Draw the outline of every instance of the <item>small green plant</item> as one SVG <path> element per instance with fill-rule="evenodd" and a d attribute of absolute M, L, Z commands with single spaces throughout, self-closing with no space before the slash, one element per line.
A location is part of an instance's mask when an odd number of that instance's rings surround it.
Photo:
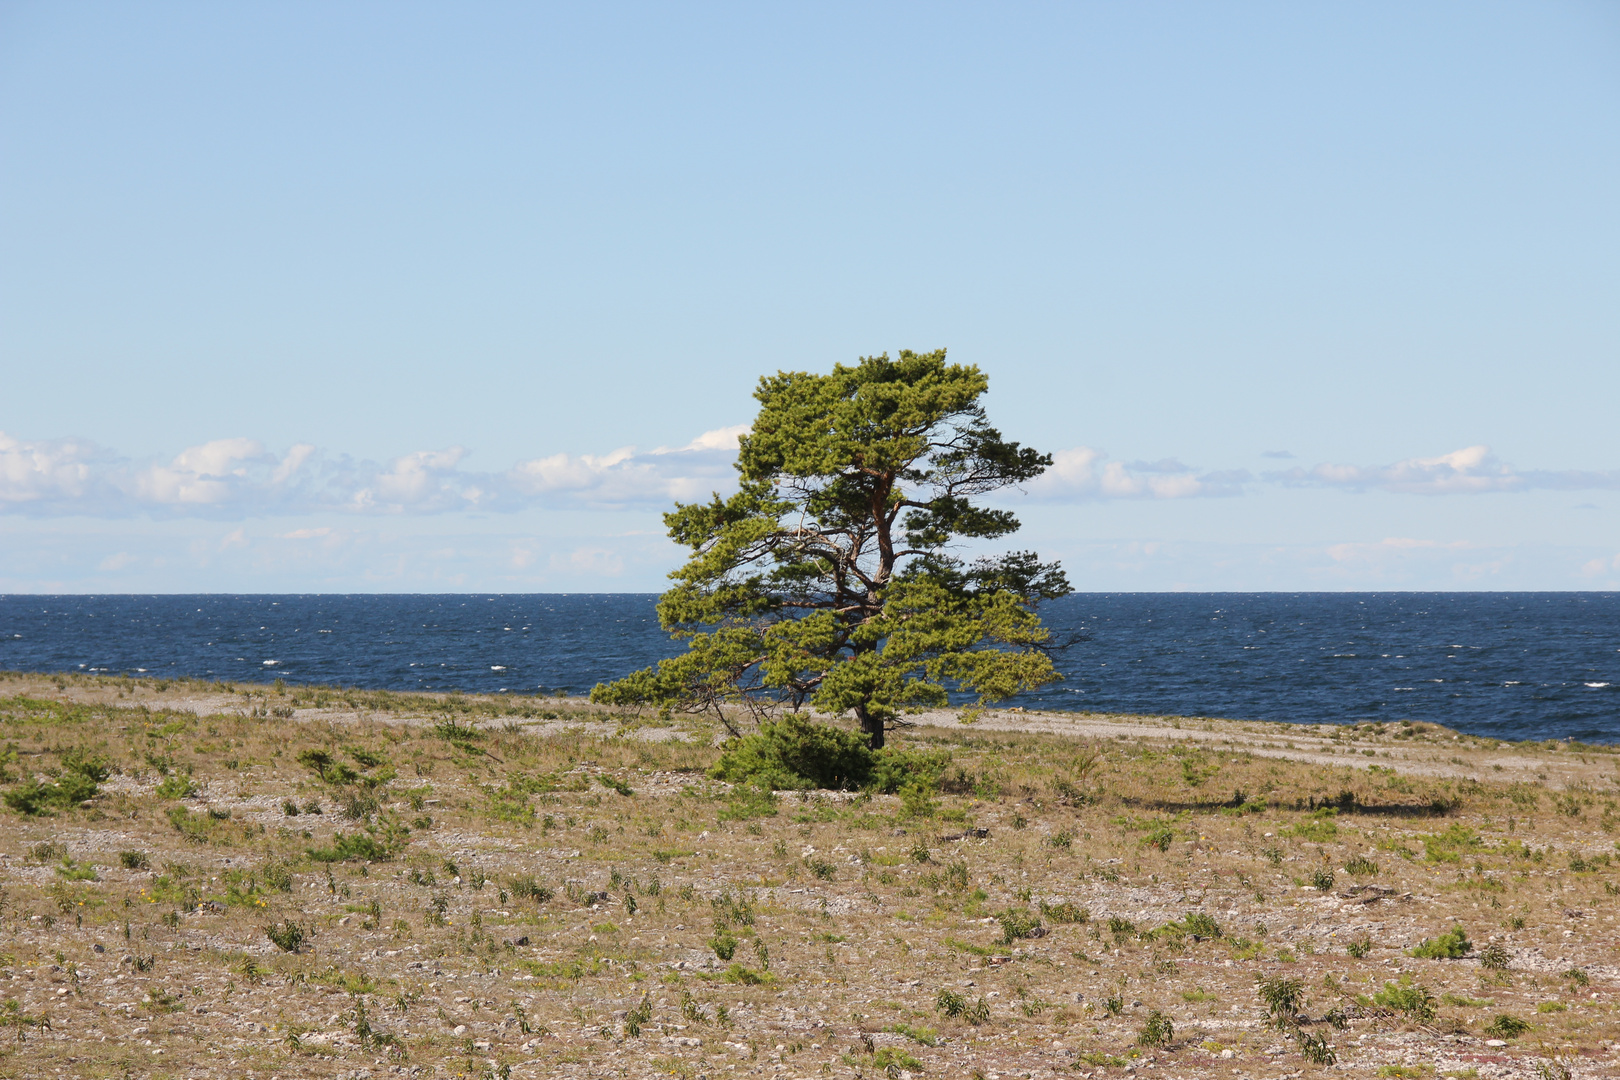
<path fill-rule="evenodd" d="M 627 782 L 605 774 L 598 774 L 597 779 L 602 786 L 612 789 L 623 796 L 629 797 L 634 795 L 634 791 Z"/>
<path fill-rule="evenodd" d="M 1034 915 L 1027 909 L 1013 908 L 1009 907 L 995 916 L 1003 929 L 1001 944 L 1010 946 L 1017 940 L 1030 937 L 1039 936 L 1039 932 L 1044 932 L 1039 918 Z"/>
<path fill-rule="evenodd" d="M 1484 968 L 1503 972 L 1509 968 L 1512 957 L 1511 953 L 1500 942 L 1491 942 L 1479 951 L 1478 958 L 1480 965 Z"/>
<path fill-rule="evenodd" d="M 1312 872 L 1310 879 L 1311 885 L 1319 891 L 1324 893 L 1332 891 L 1335 881 L 1335 874 L 1331 867 L 1324 865 Z"/>
<path fill-rule="evenodd" d="M 1536 1074 L 1541 1080 L 1573 1080 L 1573 1073 L 1569 1066 L 1560 1058 L 1538 1060 L 1535 1064 Z"/>
<path fill-rule="evenodd" d="M 1281 1031 L 1293 1031 L 1299 1027 L 1298 1016 L 1305 1004 L 1304 986 L 1302 981 L 1281 976 L 1260 979 L 1257 984 L 1257 995 L 1266 1009 L 1269 1024 Z"/>
<path fill-rule="evenodd" d="M 305 931 L 291 920 L 286 920 L 279 925 L 270 925 L 263 928 L 268 939 L 284 952 L 293 953 L 299 952 L 305 940 Z"/>
<path fill-rule="evenodd" d="M 184 799 L 196 794 L 197 788 L 190 776 L 182 773 L 172 773 L 156 786 L 155 793 L 159 798 L 170 800 Z"/>
<path fill-rule="evenodd" d="M 1433 939 L 1427 939 L 1418 946 L 1408 951 L 1410 955 L 1417 958 L 1438 959 L 1458 959 L 1468 954 L 1473 948 L 1464 929 L 1460 925 L 1454 927 L 1449 931 Z"/>
<path fill-rule="evenodd" d="M 1297 1043 L 1301 1053 L 1308 1061 L 1320 1066 L 1330 1066 L 1335 1064 L 1337 1060 L 1335 1048 L 1327 1042 L 1325 1035 L 1307 1033 L 1302 1031 L 1297 1034 Z"/>
<path fill-rule="evenodd" d="M 962 1019 L 977 1026 L 989 1020 L 989 1008 L 986 999 L 982 997 L 975 1003 L 970 1003 L 961 994 L 945 989 L 940 989 L 936 999 L 936 1010 L 950 1018 Z"/>
<path fill-rule="evenodd" d="M 718 959 L 725 961 L 732 961 L 739 941 L 729 933 L 721 933 L 711 939 L 709 943 Z"/>
<path fill-rule="evenodd" d="M 624 1022 L 624 1033 L 627 1038 L 640 1038 L 643 1026 L 650 1022 L 653 1009 L 649 994 L 646 994 L 638 1005 L 627 1011 Z"/>
<path fill-rule="evenodd" d="M 1173 1040 L 1174 1030 L 1170 1019 L 1157 1010 L 1152 1010 L 1137 1037 L 1137 1044 L 1146 1047 L 1168 1047 Z"/>
<path fill-rule="evenodd" d="M 1349 942 L 1346 947 L 1347 956 L 1358 959 L 1363 959 L 1370 955 L 1373 945 L 1372 939 L 1366 935 L 1356 940 Z"/>
<path fill-rule="evenodd" d="M 0 1005 L 0 1025 L 13 1029 L 17 1045 L 21 1046 L 27 1028 L 40 1026 L 44 1023 L 41 1019 L 25 1012 L 21 1001 L 12 998 Z"/>
<path fill-rule="evenodd" d="M 1364 855 L 1357 855 L 1345 863 L 1344 870 L 1353 877 L 1359 878 L 1376 876 L 1380 872 L 1376 862 Z"/>
<path fill-rule="evenodd" d="M 1174 841 L 1175 833 L 1169 822 L 1160 821 L 1153 824 L 1144 837 L 1142 842 L 1145 846 L 1157 849 L 1162 852 L 1167 852 Z"/>
<path fill-rule="evenodd" d="M 1108 930 L 1117 942 L 1122 942 L 1128 937 L 1136 933 L 1136 926 L 1132 921 L 1119 916 L 1112 916 L 1108 921 Z"/>
<path fill-rule="evenodd" d="M 889 1026 L 886 1030 L 893 1033 L 900 1034 L 923 1046 L 933 1047 L 938 1045 L 938 1033 L 934 1029 L 926 1027 L 918 1027 L 903 1023 L 897 1023 Z"/>
<path fill-rule="evenodd" d="M 1054 904 L 1042 901 L 1039 906 L 1042 917 L 1049 922 L 1057 924 L 1083 924 L 1089 922 L 1091 916 L 1088 908 L 1080 907 L 1071 902 L 1066 901 Z"/>
<path fill-rule="evenodd" d="M 1485 1033 L 1493 1038 L 1508 1039 L 1516 1039 L 1530 1030 L 1532 1025 L 1525 1021 L 1509 1014 L 1498 1014 L 1485 1029 Z"/>
<path fill-rule="evenodd" d="M 531 901 L 538 905 L 545 905 L 555 896 L 552 890 L 540 884 L 533 875 L 520 875 L 508 879 L 508 887 L 512 896 L 516 898 Z"/>
<path fill-rule="evenodd" d="M 898 1048 L 885 1046 L 875 1049 L 872 1055 L 873 1067 L 892 1077 L 899 1077 L 903 1071 L 914 1072 L 921 1072 L 924 1066 L 920 1060 Z"/>
<path fill-rule="evenodd" d="M 120 864 L 124 869 L 133 870 L 147 870 L 150 865 L 148 856 L 144 852 L 133 850 L 126 850 L 119 853 Z"/>
<path fill-rule="evenodd" d="M 1190 911 L 1181 921 L 1181 925 L 1187 934 L 1198 938 L 1217 939 L 1223 936 L 1221 928 L 1215 918 L 1204 912 Z"/>
<path fill-rule="evenodd" d="M 1433 1019 L 1436 1013 L 1436 1000 L 1426 986 L 1412 983 L 1409 976 L 1402 976 L 1400 983 L 1385 982 L 1384 987 L 1373 996 L 1374 1003 L 1404 1014 L 1413 1020 L 1424 1021 Z"/>
<path fill-rule="evenodd" d="M 1564 977 L 1571 980 L 1576 985 L 1582 987 L 1588 986 L 1590 982 L 1590 978 L 1588 974 L 1585 970 L 1578 967 L 1573 967 L 1564 973 Z"/>
<path fill-rule="evenodd" d="M 804 861 L 806 866 L 817 879 L 829 881 L 834 880 L 837 874 L 837 867 L 829 861 L 808 856 Z"/>

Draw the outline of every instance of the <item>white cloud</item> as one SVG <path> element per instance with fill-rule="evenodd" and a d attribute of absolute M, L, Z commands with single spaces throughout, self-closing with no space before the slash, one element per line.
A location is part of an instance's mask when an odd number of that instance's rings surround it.
<path fill-rule="evenodd" d="M 1104 451 L 1084 446 L 1055 452 L 1051 469 L 1025 487 L 1032 496 L 1054 500 L 1135 499 L 1171 499 L 1241 495 L 1243 484 L 1251 479 L 1246 470 L 1201 472 L 1172 459 L 1165 459 L 1155 462 L 1122 462 L 1109 460 Z"/>
<path fill-rule="evenodd" d="M 705 432 L 683 445 L 642 451 L 626 446 L 601 455 L 557 453 L 520 461 L 502 472 L 464 469 L 469 452 L 461 447 L 410 452 L 383 464 L 328 454 L 302 442 L 279 457 L 251 438 L 219 439 L 189 447 L 167 460 L 133 461 L 81 439 L 24 441 L 0 433 L 0 512 L 35 517 L 189 517 L 221 520 L 327 512 L 354 514 L 437 514 L 469 511 L 510 512 L 540 507 L 647 508 L 708 499 L 710 493 L 734 491 L 736 443 L 749 427 L 741 424 Z M 1256 483 L 1433 495 L 1556 489 L 1620 489 L 1620 472 L 1524 471 L 1499 461 L 1484 445 L 1375 467 L 1327 463 L 1252 476 L 1247 470 L 1200 470 L 1173 459 L 1118 462 L 1099 449 L 1081 446 L 1055 452 L 1052 468 L 1024 487 L 1029 496 L 1045 501 L 1160 500 L 1237 496 Z"/>
<path fill-rule="evenodd" d="M 225 501 L 248 475 L 247 462 L 262 460 L 266 456 L 262 444 L 250 439 L 236 438 L 214 441 L 186 449 L 176 456 L 170 464 L 150 466 L 134 474 L 131 494 L 141 502 L 164 504 L 213 504 Z"/>
<path fill-rule="evenodd" d="M 0 504 L 38 503 L 45 504 L 84 497 L 95 482 L 95 468 L 101 455 L 91 443 L 73 439 L 22 441 L 0 432 Z"/>
<path fill-rule="evenodd" d="M 252 438 L 221 439 L 186 448 L 170 460 L 135 462 L 81 440 L 22 441 L 0 433 L 0 511 L 41 516 L 117 517 L 140 513 L 156 517 L 233 517 L 334 511 L 367 514 L 428 514 L 470 510 L 513 511 L 542 505 L 614 507 L 706 498 L 711 491 L 733 487 L 737 437 L 749 429 L 744 425 L 704 432 L 683 446 L 640 452 L 628 446 L 600 456 L 560 453 L 520 462 L 501 473 L 463 469 L 467 451 L 462 447 L 411 452 L 383 464 L 325 455 L 308 443 L 295 444 L 279 459 Z"/>
<path fill-rule="evenodd" d="M 1373 489 L 1397 493 L 1428 495 L 1472 494 L 1521 491 L 1541 488 L 1570 490 L 1620 488 L 1620 471 L 1521 471 L 1493 456 L 1488 446 L 1476 445 L 1434 457 L 1407 459 L 1383 466 L 1360 466 L 1340 464 L 1319 464 L 1309 469 L 1299 468 L 1265 474 L 1265 479 L 1291 486 L 1317 486 L 1362 491 Z"/>
<path fill-rule="evenodd" d="M 749 430 L 748 424 L 706 431 L 681 448 L 660 447 L 642 455 L 629 446 L 603 456 L 558 454 L 519 463 L 505 475 L 511 487 L 525 496 L 564 497 L 595 505 L 621 505 L 631 503 L 663 503 L 701 499 L 717 488 L 729 488 L 735 480 L 731 466 L 736 457 L 738 437 Z"/>

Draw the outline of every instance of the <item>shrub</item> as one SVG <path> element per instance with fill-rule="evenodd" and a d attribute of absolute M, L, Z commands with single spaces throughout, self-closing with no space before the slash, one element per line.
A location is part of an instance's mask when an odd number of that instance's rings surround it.
<path fill-rule="evenodd" d="M 1462 957 L 1474 949 L 1462 926 L 1454 926 L 1450 931 L 1435 938 L 1426 940 L 1408 953 L 1417 958 L 1440 959 L 1456 959 Z"/>
<path fill-rule="evenodd" d="M 1508 1014 L 1499 1014 L 1485 1029 L 1485 1033 L 1491 1037 L 1505 1039 L 1515 1039 L 1529 1031 L 1532 1025 L 1527 1022 Z"/>
<path fill-rule="evenodd" d="M 1490 942 L 1478 953 L 1478 960 L 1482 967 L 1493 970 L 1507 970 L 1510 965 L 1512 957 L 1511 953 L 1499 942 Z"/>
<path fill-rule="evenodd" d="M 991 1016 L 986 999 L 981 996 L 976 1003 L 970 1003 L 961 994 L 941 988 L 936 999 L 936 1010 L 949 1017 L 962 1019 L 973 1025 L 977 1025 L 987 1022 Z"/>
<path fill-rule="evenodd" d="M 889 746 L 872 753 L 872 766 L 865 788 L 885 794 L 901 793 L 903 797 L 909 787 L 922 795 L 934 795 L 941 789 L 942 779 L 951 761 L 951 753 L 946 750 L 910 750 L 894 746 Z"/>
<path fill-rule="evenodd" d="M 1377 863 L 1365 856 L 1359 855 L 1346 862 L 1344 868 L 1347 873 L 1354 877 L 1369 877 L 1378 875 L 1378 868 Z"/>
<path fill-rule="evenodd" d="M 148 856 L 144 852 L 132 850 L 128 850 L 119 852 L 119 860 L 122 867 L 129 870 L 143 870 L 148 869 L 150 865 Z"/>
<path fill-rule="evenodd" d="M 1138 1044 L 1147 1047 L 1165 1047 L 1171 1044 L 1174 1032 L 1172 1022 L 1158 1010 L 1152 1010 L 1137 1039 Z"/>
<path fill-rule="evenodd" d="M 160 799 L 183 799 L 189 797 L 197 792 L 197 788 L 189 775 L 176 773 L 167 777 L 156 786 L 155 793 Z"/>
<path fill-rule="evenodd" d="M 1162 852 L 1167 852 L 1174 840 L 1175 833 L 1171 825 L 1167 822 L 1157 822 L 1150 827 L 1142 842 L 1146 846 L 1154 848 Z"/>
<path fill-rule="evenodd" d="M 720 820 L 742 820 L 775 815 L 777 811 L 777 797 L 769 783 L 756 780 L 738 784 L 728 795 L 725 806 L 718 815 Z"/>
<path fill-rule="evenodd" d="M 1337 1060 L 1335 1049 L 1329 1044 L 1324 1036 L 1301 1032 L 1298 1036 L 1298 1043 L 1301 1053 L 1308 1061 L 1321 1066 L 1330 1066 L 1335 1064 Z"/>
<path fill-rule="evenodd" d="M 278 925 L 270 925 L 263 928 L 268 939 L 284 952 L 293 953 L 299 952 L 305 940 L 305 934 L 302 928 L 289 919 Z"/>
<path fill-rule="evenodd" d="M 1066 901 L 1054 904 L 1043 901 L 1039 905 L 1042 916 L 1048 921 L 1057 924 L 1081 924 L 1089 922 L 1091 914 L 1088 908 L 1080 907 L 1071 902 Z"/>
<path fill-rule="evenodd" d="M 799 790 L 815 788 L 853 789 L 865 786 L 872 774 L 873 754 L 865 736 L 798 716 L 787 716 L 780 720 L 761 724 L 758 732 L 731 740 L 710 773 L 713 778 L 740 784 L 746 782 L 776 790 Z"/>
<path fill-rule="evenodd" d="M 508 886 L 512 895 L 517 898 L 531 900 L 538 905 L 542 905 L 550 901 L 554 894 L 552 890 L 543 886 L 531 875 L 524 875 L 508 879 Z"/>
<path fill-rule="evenodd" d="M 265 865 L 261 870 L 259 876 L 265 887 L 280 892 L 291 892 L 294 882 L 292 870 L 283 863 L 273 862 Z"/>
<path fill-rule="evenodd" d="M 1222 931 L 1217 921 L 1211 916 L 1204 912 L 1192 911 L 1186 915 L 1181 924 L 1186 933 L 1202 938 L 1222 938 Z"/>
<path fill-rule="evenodd" d="M 1135 924 L 1130 920 L 1117 916 L 1112 916 L 1108 921 L 1108 929 L 1116 941 L 1121 941 L 1136 932 Z"/>
<path fill-rule="evenodd" d="M 1403 976 L 1400 984 L 1387 982 L 1381 990 L 1373 996 L 1374 1003 L 1404 1014 L 1413 1019 L 1423 1021 L 1433 1019 L 1436 1013 L 1436 1000 L 1427 988 L 1419 984 L 1412 984 L 1409 977 Z"/>
<path fill-rule="evenodd" d="M 1257 995 L 1266 1007 L 1269 1024 L 1281 1031 L 1295 1030 L 1298 1026 L 1298 1016 L 1305 1004 L 1304 986 L 1300 980 L 1278 976 L 1259 980 L 1257 984 Z"/>
<path fill-rule="evenodd" d="M 1335 882 L 1335 873 L 1329 866 L 1321 866 L 1312 873 L 1310 880 L 1311 885 L 1321 892 L 1325 893 L 1331 891 Z"/>
<path fill-rule="evenodd" d="M 634 792 L 627 782 L 604 774 L 598 774 L 597 779 L 600 784 L 613 790 L 626 797 L 634 796 Z"/>
<path fill-rule="evenodd" d="M 923 1071 L 923 1065 L 920 1060 L 898 1048 L 886 1046 L 874 1049 L 872 1060 L 873 1067 L 890 1076 L 899 1076 L 902 1071 L 917 1072 Z"/>
<path fill-rule="evenodd" d="M 338 832 L 334 834 L 331 847 L 307 849 L 306 854 L 314 861 L 327 863 L 349 861 L 381 862 L 391 860 L 405 845 L 405 830 L 385 823 L 380 827 L 373 827 L 364 832 L 349 834 Z"/>
<path fill-rule="evenodd" d="M 81 770 L 66 766 L 63 772 L 53 783 L 44 783 L 32 778 L 21 783 L 5 793 L 4 802 L 12 809 L 25 815 L 34 816 L 46 815 L 54 810 L 71 808 L 94 797 L 99 791 L 99 783 L 106 775 L 104 767 L 81 761 Z M 67 766 L 67 754 L 63 764 Z"/>
<path fill-rule="evenodd" d="M 709 943 L 718 959 L 730 962 L 733 958 L 739 941 L 729 933 L 721 933 L 711 939 Z"/>
<path fill-rule="evenodd" d="M 638 1005 L 627 1011 L 624 1023 L 624 1029 L 626 1037 L 639 1038 L 644 1025 L 650 1022 L 652 1015 L 652 1005 L 650 999 L 650 994 L 646 994 Z"/>
<path fill-rule="evenodd" d="M 1009 907 L 996 915 L 1003 931 L 1002 944 L 1009 945 L 1020 939 L 1039 935 L 1042 930 L 1040 919 L 1027 910 Z"/>
<path fill-rule="evenodd" d="M 1353 958 L 1361 959 L 1365 958 L 1370 954 L 1373 943 L 1369 937 L 1365 936 L 1349 943 L 1346 948 L 1347 955 Z"/>

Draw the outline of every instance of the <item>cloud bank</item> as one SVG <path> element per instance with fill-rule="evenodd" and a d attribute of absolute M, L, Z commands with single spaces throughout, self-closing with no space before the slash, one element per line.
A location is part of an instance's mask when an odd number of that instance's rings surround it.
<path fill-rule="evenodd" d="M 1263 474 L 1265 480 L 1289 486 L 1327 487 L 1358 491 L 1375 490 L 1428 496 L 1526 491 L 1531 489 L 1584 490 L 1620 488 L 1620 471 L 1535 470 L 1521 471 L 1495 457 L 1487 446 L 1477 445 L 1432 458 L 1411 458 L 1388 465 L 1368 467 L 1338 464 L 1319 464 L 1309 469 L 1299 468 Z"/>
<path fill-rule="evenodd" d="M 1245 470 L 1200 472 L 1173 459 L 1165 459 L 1155 462 L 1112 462 L 1103 451 L 1083 446 L 1053 453 L 1053 465 L 1040 477 L 1026 486 L 1030 495 L 1043 499 L 1075 501 L 1101 499 L 1168 499 L 1239 495 L 1252 476 Z"/>
<path fill-rule="evenodd" d="M 706 499 L 710 492 L 733 490 L 736 441 L 749 427 L 741 425 L 706 431 L 681 447 L 623 448 L 602 455 L 558 453 L 517 462 L 501 472 L 464 468 L 469 451 L 461 447 L 418 451 L 381 463 L 326 453 L 309 444 L 295 444 L 279 456 L 248 437 L 221 439 L 187 448 L 169 460 L 137 461 L 82 439 L 24 441 L 0 432 L 0 514 L 40 517 L 193 517 L 221 519 L 334 512 L 367 515 L 441 514 L 472 511 L 511 512 L 537 508 L 645 508 Z M 1052 468 L 1024 488 L 1026 496 L 1044 502 L 1233 498 L 1260 484 L 1431 496 L 1517 492 L 1538 489 L 1587 490 L 1620 488 L 1620 471 L 1523 471 L 1499 460 L 1481 445 L 1442 455 L 1371 466 L 1326 463 L 1255 475 L 1244 469 L 1202 470 L 1176 460 L 1116 461 L 1099 449 L 1083 446 L 1054 452 Z"/>
<path fill-rule="evenodd" d="M 192 446 L 168 461 L 135 461 L 81 439 L 24 441 L 0 433 L 0 512 L 40 517 L 84 516 L 233 517 L 339 512 L 366 514 L 431 514 L 473 510 L 514 511 L 540 506 L 611 507 L 695 499 L 731 484 L 737 437 L 748 429 L 742 425 L 703 433 L 682 448 L 660 447 L 643 453 L 630 446 L 602 456 L 559 454 L 520 462 L 500 473 L 461 468 L 468 451 L 460 447 L 410 453 L 382 464 L 326 454 L 307 444 L 297 444 L 278 457 L 256 441 L 239 437 Z"/>

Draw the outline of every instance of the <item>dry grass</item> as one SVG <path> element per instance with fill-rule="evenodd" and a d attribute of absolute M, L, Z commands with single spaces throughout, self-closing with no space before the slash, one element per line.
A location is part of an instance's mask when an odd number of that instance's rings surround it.
<path fill-rule="evenodd" d="M 29 815 L 1 807 L 0 1076 L 840 1076 L 1105 1076 L 1283 1076 L 1315 1071 L 1324 1045 L 1353 1076 L 1539 1076 L 1561 1058 L 1582 1078 L 1616 1072 L 1617 762 L 1608 748 L 1500 744 L 1421 725 L 1338 730 L 1168 719 L 991 716 L 983 728 L 917 727 L 902 741 L 950 749 L 954 760 L 935 799 L 826 793 L 759 799 L 704 778 L 717 753 L 703 728 L 672 729 L 558 700 L 412 696 L 73 677 L 2 676 L 0 688 L 5 790 L 102 758 L 110 771 L 94 798 Z M 1474 949 L 1461 959 L 1415 959 L 1408 951 L 1462 925 Z"/>

